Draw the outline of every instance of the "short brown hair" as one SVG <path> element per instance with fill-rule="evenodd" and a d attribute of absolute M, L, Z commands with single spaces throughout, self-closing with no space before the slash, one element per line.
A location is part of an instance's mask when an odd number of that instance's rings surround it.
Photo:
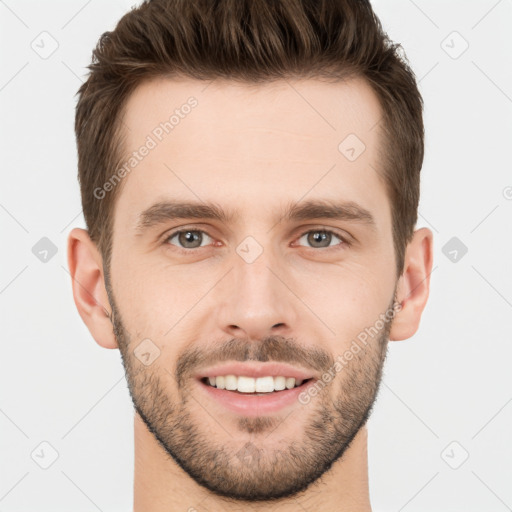
<path fill-rule="evenodd" d="M 84 216 L 91 239 L 98 245 L 108 274 L 111 254 L 114 204 L 121 187 L 115 187 L 104 199 L 98 199 L 93 192 L 107 182 L 122 161 L 122 110 L 130 94 L 143 82 L 156 77 L 186 77 L 202 80 L 221 78 L 254 84 L 292 77 L 340 80 L 352 77 L 363 77 L 377 94 L 382 110 L 382 159 L 379 172 L 384 181 L 391 204 L 397 276 L 403 272 L 405 249 L 413 234 L 416 222 L 420 188 L 420 172 L 424 154 L 423 101 L 400 44 L 391 42 L 373 11 L 369 0 L 146 0 L 123 16 L 114 30 L 103 34 L 93 52 L 88 79 L 79 89 L 75 123 L 78 153 L 78 172 Z"/>

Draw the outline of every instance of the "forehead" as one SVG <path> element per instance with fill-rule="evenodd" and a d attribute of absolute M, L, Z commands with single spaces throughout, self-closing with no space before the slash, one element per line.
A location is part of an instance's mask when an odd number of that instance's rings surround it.
<path fill-rule="evenodd" d="M 117 199 L 115 226 L 128 228 L 136 223 L 138 214 L 160 199 L 169 198 L 213 201 L 249 215 L 269 213 L 275 219 L 275 208 L 302 198 L 355 201 L 367 208 L 387 209 L 385 189 L 378 173 L 381 109 L 377 98 L 368 84 L 361 79 L 351 79 L 345 82 L 329 83 L 317 80 L 282 80 L 268 84 L 249 85 L 223 80 L 208 82 L 185 79 L 157 79 L 140 85 L 128 99 L 123 116 L 124 148 L 122 191 Z"/>

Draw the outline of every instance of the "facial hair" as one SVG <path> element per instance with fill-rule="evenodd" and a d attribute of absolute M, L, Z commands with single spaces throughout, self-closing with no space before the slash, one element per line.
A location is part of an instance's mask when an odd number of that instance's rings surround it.
<path fill-rule="evenodd" d="M 277 336 L 271 336 L 259 341 L 235 338 L 224 343 L 206 344 L 186 348 L 178 355 L 175 366 L 170 369 L 157 365 L 158 359 L 150 366 L 145 366 L 133 355 L 133 347 L 140 339 L 131 339 L 123 323 L 112 292 L 107 287 L 112 313 L 111 319 L 120 350 L 130 393 L 135 410 L 163 449 L 195 482 L 217 495 L 230 500 L 245 501 L 276 501 L 297 496 L 325 474 L 336 461 L 340 460 L 359 430 L 366 424 L 374 405 L 380 385 L 392 321 L 387 319 L 379 332 L 347 362 L 331 381 L 307 405 L 299 406 L 288 418 L 275 415 L 250 417 L 240 416 L 236 423 L 237 431 L 234 436 L 238 443 L 219 426 L 217 433 L 207 429 L 201 415 L 205 416 L 210 413 L 200 406 L 191 387 L 193 370 L 204 367 L 204 363 L 217 363 L 223 361 L 271 361 L 295 363 L 301 366 L 327 372 L 334 367 L 334 356 L 318 348 L 304 347 L 295 340 Z M 278 448 L 269 449 L 267 439 L 286 431 L 286 421 L 303 424 L 300 437 L 285 441 L 281 440 Z M 396 302 L 392 301 L 387 311 L 391 310 Z"/>

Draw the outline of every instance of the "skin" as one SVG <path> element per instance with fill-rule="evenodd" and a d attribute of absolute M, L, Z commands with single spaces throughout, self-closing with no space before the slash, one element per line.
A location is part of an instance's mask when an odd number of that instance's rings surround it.
<path fill-rule="evenodd" d="M 76 307 L 97 343 L 104 348 L 120 348 L 136 413 L 134 421 L 135 449 L 134 512 L 151 511 L 371 511 L 368 482 L 366 422 L 378 392 L 388 341 L 408 339 L 416 332 L 428 297 L 432 257 L 432 231 L 418 228 L 407 247 L 403 274 L 396 278 L 390 203 L 378 172 L 381 108 L 371 88 L 359 78 L 333 85 L 317 80 L 287 80 L 256 87 L 218 80 L 208 84 L 193 80 L 158 79 L 143 84 L 130 96 L 124 115 L 127 154 L 139 147 L 156 126 L 193 95 L 199 104 L 123 179 L 115 207 L 110 283 L 106 283 L 101 255 L 85 230 L 74 228 L 68 238 L 68 259 Z M 353 340 L 396 303 L 402 304 L 398 312 L 363 346 L 307 404 L 297 403 L 276 413 L 254 417 L 235 414 L 202 393 L 192 375 L 209 363 L 252 360 L 286 361 L 321 375 L 332 367 L 336 357 L 353 347 Z M 229 225 L 212 219 L 167 220 L 136 235 L 138 214 L 162 198 L 209 201 L 236 212 Z M 374 229 L 359 221 L 322 218 L 295 222 L 279 220 L 286 203 L 313 199 L 353 201 L 370 211 L 375 219 Z M 366 149 L 355 161 L 349 161 L 337 147 L 351 132 L 364 142 Z M 250 264 L 235 250 L 248 235 L 254 238 L 264 251 Z M 134 352 L 143 339 L 150 339 L 156 360 L 145 366 Z M 329 228 L 353 243 L 348 245 L 335 236 L 315 245 L 314 233 Z M 193 229 L 198 240 L 168 236 L 175 228 Z M 258 454 L 251 459 L 239 457 L 247 445 Z"/>

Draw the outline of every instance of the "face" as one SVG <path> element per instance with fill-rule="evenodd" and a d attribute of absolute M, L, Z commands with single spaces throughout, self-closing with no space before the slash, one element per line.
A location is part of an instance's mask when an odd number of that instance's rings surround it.
<path fill-rule="evenodd" d="M 174 81 L 161 79 L 141 85 L 129 99 L 124 117 L 126 160 L 136 151 L 137 161 L 123 179 L 115 210 L 109 291 L 114 327 L 135 409 L 166 452 L 195 481 L 218 495 L 244 500 L 266 500 L 292 496 L 314 482 L 338 460 L 367 419 L 378 390 L 389 335 L 397 281 L 392 235 L 391 209 L 383 181 L 378 174 L 380 133 L 375 127 L 381 116 L 378 100 L 364 82 L 356 80 L 332 84 L 312 80 L 277 82 L 256 87 L 225 82 Z M 164 124 L 174 112 L 173 126 Z M 279 389 L 269 393 L 268 383 Z"/>

